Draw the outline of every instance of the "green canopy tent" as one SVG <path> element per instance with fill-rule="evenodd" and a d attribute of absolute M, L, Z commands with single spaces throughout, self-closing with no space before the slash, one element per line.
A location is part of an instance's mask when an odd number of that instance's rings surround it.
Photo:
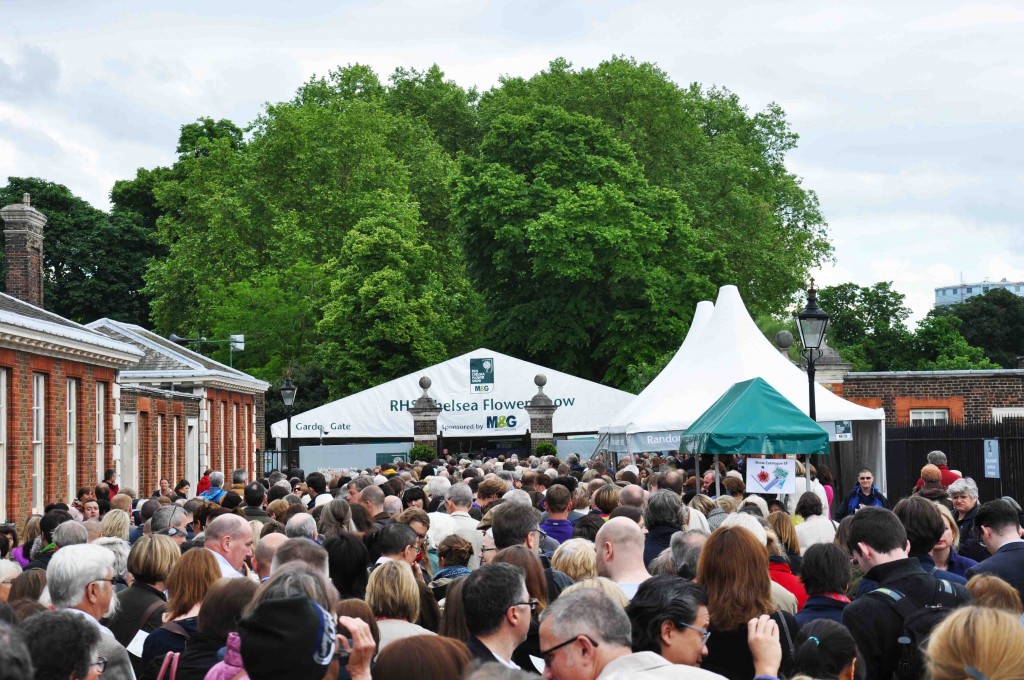
<path fill-rule="evenodd" d="M 716 470 L 719 454 L 757 454 L 766 455 L 787 454 L 806 455 L 809 472 L 810 455 L 829 453 L 829 434 L 764 380 L 760 378 L 734 384 L 681 435 L 680 449 L 692 454 L 714 454 Z M 716 494 L 720 494 L 720 484 L 716 478 Z M 695 474 L 699 477 L 699 457 Z"/>

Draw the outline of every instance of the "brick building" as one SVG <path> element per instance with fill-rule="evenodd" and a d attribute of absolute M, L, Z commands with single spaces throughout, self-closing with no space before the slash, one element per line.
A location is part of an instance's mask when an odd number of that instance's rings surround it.
<path fill-rule="evenodd" d="M 88 328 L 111 339 L 133 346 L 143 354 L 141 361 L 121 371 L 122 395 L 121 434 L 123 441 L 123 482 L 148 493 L 156 489 L 160 478 L 187 479 L 194 487 L 205 468 L 221 469 L 227 476 L 234 468 L 246 468 L 251 474 L 257 469 L 256 453 L 261 447 L 261 437 L 265 427 L 265 394 L 270 384 L 192 351 L 136 325 L 105 319 L 88 324 Z"/>
<path fill-rule="evenodd" d="M 0 209 L 5 228 L 7 294 L 0 294 L 0 511 L 6 520 L 18 520 L 56 500 L 67 501 L 80 486 L 93 486 L 120 456 L 118 429 L 120 396 L 116 372 L 133 364 L 143 356 L 135 347 L 117 341 L 43 309 L 42 233 L 47 218 L 32 207 L 27 194 L 21 203 Z"/>
<path fill-rule="evenodd" d="M 866 406 L 886 409 L 886 426 L 935 425 L 950 423 L 976 423 L 1000 420 L 1005 417 L 1024 417 L 1024 370 L 1017 369 L 989 370 L 878 372 L 849 372 L 839 387 L 844 398 Z"/>

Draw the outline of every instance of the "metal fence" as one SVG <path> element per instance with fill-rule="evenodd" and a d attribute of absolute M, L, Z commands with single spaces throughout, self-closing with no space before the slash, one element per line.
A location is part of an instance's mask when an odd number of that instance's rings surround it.
<path fill-rule="evenodd" d="M 910 494 L 930 451 L 939 449 L 947 454 L 949 468 L 977 481 L 982 502 L 1008 494 L 1019 500 L 1024 499 L 1024 419 L 1014 418 L 999 422 L 906 427 L 889 427 L 886 431 L 886 464 L 888 496 L 892 503 Z M 997 440 L 998 446 L 999 477 L 986 477 L 985 440 Z"/>

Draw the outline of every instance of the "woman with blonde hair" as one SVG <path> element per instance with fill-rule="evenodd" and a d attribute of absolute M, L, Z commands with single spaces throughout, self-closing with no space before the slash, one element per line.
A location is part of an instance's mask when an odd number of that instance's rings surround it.
<path fill-rule="evenodd" d="M 748 621 L 768 614 L 779 627 L 782 646 L 781 674 L 788 674 L 792 661 L 792 642 L 799 628 L 794 618 L 789 612 L 776 611 L 772 601 L 768 550 L 751 531 L 741 526 L 724 526 L 712 533 L 701 552 L 698 564 L 696 582 L 704 588 L 708 596 L 710 619 L 709 629 L 713 633 L 707 642 L 708 654 L 701 666 L 706 669 L 728 677 L 754 677 L 753 656 L 747 644 Z"/>
<path fill-rule="evenodd" d="M 563 572 L 575 582 L 597 577 L 596 558 L 596 550 L 593 542 L 580 538 L 573 538 L 562 543 L 555 551 L 551 559 L 552 569 Z"/>
<path fill-rule="evenodd" d="M 789 562 L 793 574 L 799 575 L 801 566 L 801 555 L 803 551 L 791 518 L 784 511 L 777 510 L 768 514 L 766 519 L 774 531 L 783 550 Z"/>
<path fill-rule="evenodd" d="M 969 678 L 992 680 L 1016 680 L 1021 678 L 1024 665 L 1024 628 L 1017 617 L 1007 612 L 985 607 L 967 606 L 956 610 L 941 623 L 933 629 L 927 644 L 926 656 L 931 680 L 962 680 Z"/>
<path fill-rule="evenodd" d="M 935 567 L 966 578 L 966 570 L 978 564 L 975 560 L 960 555 L 958 551 L 960 538 L 959 528 L 951 510 L 941 503 L 935 503 L 946 525 L 946 530 L 930 552 L 931 556 L 935 563 Z"/>
<path fill-rule="evenodd" d="M 128 515 L 125 511 L 118 509 L 112 509 L 102 518 L 101 524 L 103 537 L 117 538 L 126 541 L 128 540 L 130 525 L 130 519 Z"/>
<path fill-rule="evenodd" d="M 420 616 L 420 594 L 412 568 L 408 563 L 392 560 L 378 565 L 370 575 L 366 591 L 366 600 L 378 622 L 380 633 L 380 640 L 378 649 L 382 650 L 390 643 L 401 638 L 434 633 L 414 623 Z"/>
<path fill-rule="evenodd" d="M 567 595 L 580 590 L 589 589 L 596 589 L 602 592 L 615 602 L 624 608 L 629 605 L 629 600 L 625 593 L 619 585 L 613 581 L 605 577 L 593 577 L 578 581 L 562 591 L 562 595 Z"/>

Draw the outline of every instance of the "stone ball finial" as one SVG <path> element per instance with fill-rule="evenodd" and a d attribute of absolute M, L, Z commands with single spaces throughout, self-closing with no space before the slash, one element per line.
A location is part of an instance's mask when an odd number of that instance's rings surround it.
<path fill-rule="evenodd" d="M 419 379 L 419 383 L 418 383 L 421 388 L 425 390 L 429 389 L 432 383 L 431 378 L 424 376 Z"/>
<path fill-rule="evenodd" d="M 30 200 L 30 195 L 27 191 L 23 194 L 22 203 L 27 206 L 31 205 Z"/>
<path fill-rule="evenodd" d="M 534 384 L 541 388 L 542 388 L 546 385 L 547 381 L 546 375 L 542 374 L 537 374 L 534 379 Z"/>
<path fill-rule="evenodd" d="M 794 341 L 792 333 L 786 330 L 782 330 L 777 333 L 775 337 L 776 345 L 781 349 L 787 349 L 793 345 Z"/>

